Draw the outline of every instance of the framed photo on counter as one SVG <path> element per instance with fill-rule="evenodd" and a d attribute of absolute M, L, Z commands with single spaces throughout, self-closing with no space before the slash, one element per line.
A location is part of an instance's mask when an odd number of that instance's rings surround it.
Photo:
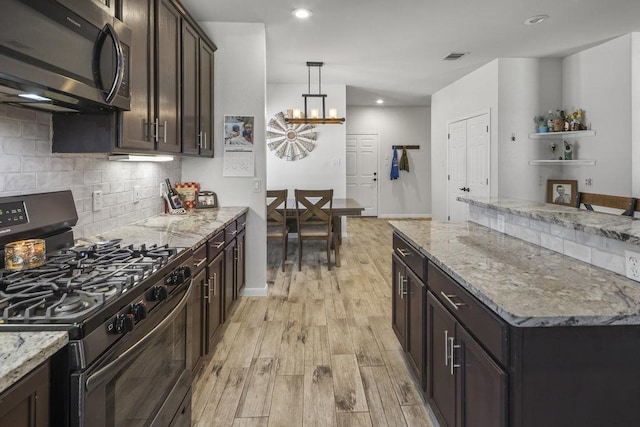
<path fill-rule="evenodd" d="M 577 180 L 547 180 L 547 203 L 557 204 L 561 205 L 572 206 L 572 207 L 576 205 L 576 200 L 578 191 L 577 186 Z"/>

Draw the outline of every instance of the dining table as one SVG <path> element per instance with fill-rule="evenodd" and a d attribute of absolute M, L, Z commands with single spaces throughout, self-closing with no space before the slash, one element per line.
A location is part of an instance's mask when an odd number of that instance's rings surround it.
<path fill-rule="evenodd" d="M 333 198 L 332 211 L 333 242 L 335 253 L 335 265 L 340 268 L 340 248 L 342 240 L 342 216 L 360 216 L 365 208 L 353 198 Z M 295 199 L 287 199 L 287 222 L 290 232 L 294 233 L 297 232 L 296 215 L 296 206 Z M 282 213 L 282 208 L 279 208 L 278 211 Z"/>

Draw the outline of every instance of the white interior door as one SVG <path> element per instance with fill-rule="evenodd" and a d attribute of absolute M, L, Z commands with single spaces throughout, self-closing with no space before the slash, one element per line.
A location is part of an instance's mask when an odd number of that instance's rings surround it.
<path fill-rule="evenodd" d="M 489 114 L 485 113 L 468 119 L 455 122 L 449 124 L 448 157 L 448 219 L 455 222 L 468 220 L 468 204 L 456 201 L 458 195 L 470 195 L 476 197 L 489 197 L 489 167 L 490 163 L 489 152 Z"/>
<path fill-rule="evenodd" d="M 448 138 L 448 219 L 455 222 L 467 220 L 468 210 L 465 204 L 456 200 L 457 196 L 466 194 L 464 190 L 467 180 L 466 135 L 467 129 L 465 120 L 449 124 Z"/>
<path fill-rule="evenodd" d="M 346 173 L 347 197 L 355 199 L 360 204 L 364 207 L 363 216 L 378 216 L 378 134 L 349 134 L 346 139 Z"/>

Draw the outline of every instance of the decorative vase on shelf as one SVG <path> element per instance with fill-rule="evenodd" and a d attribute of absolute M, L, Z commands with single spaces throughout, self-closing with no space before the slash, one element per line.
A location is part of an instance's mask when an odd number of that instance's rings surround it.
<path fill-rule="evenodd" d="M 548 131 L 548 130 L 547 126 L 541 125 L 539 126 L 538 127 L 538 133 L 547 133 Z"/>
<path fill-rule="evenodd" d="M 564 127 L 564 123 L 560 118 L 556 118 L 555 120 L 554 118 L 554 126 L 553 131 L 555 132 L 559 132 L 563 131 Z"/>

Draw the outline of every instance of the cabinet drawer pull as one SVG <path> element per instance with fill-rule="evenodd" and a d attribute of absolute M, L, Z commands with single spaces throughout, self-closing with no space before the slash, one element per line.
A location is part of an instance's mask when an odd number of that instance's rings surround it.
<path fill-rule="evenodd" d="M 449 343 L 450 351 L 449 349 L 450 357 L 450 375 L 454 376 L 454 369 L 459 368 L 462 366 L 460 365 L 455 364 L 455 353 L 454 353 L 456 348 L 460 348 L 460 345 L 456 345 L 454 344 L 455 338 L 453 337 L 449 337 Z"/>
<path fill-rule="evenodd" d="M 397 252 L 404 257 L 407 257 L 411 255 L 411 253 L 406 249 L 400 248 L 396 248 Z"/>
<path fill-rule="evenodd" d="M 220 242 L 212 242 L 211 246 L 216 247 L 214 248 L 219 249 L 224 245 L 224 241 Z"/>
<path fill-rule="evenodd" d="M 464 306 L 467 304 L 463 303 L 458 303 L 454 302 L 451 298 L 453 298 L 458 297 L 454 294 L 450 295 L 445 294 L 442 290 L 440 293 L 451 306 L 456 310 L 458 310 L 460 306 Z"/>
<path fill-rule="evenodd" d="M 198 268 L 204 264 L 207 260 L 206 256 L 205 258 L 202 259 L 196 263 L 194 267 L 197 269 Z"/>

